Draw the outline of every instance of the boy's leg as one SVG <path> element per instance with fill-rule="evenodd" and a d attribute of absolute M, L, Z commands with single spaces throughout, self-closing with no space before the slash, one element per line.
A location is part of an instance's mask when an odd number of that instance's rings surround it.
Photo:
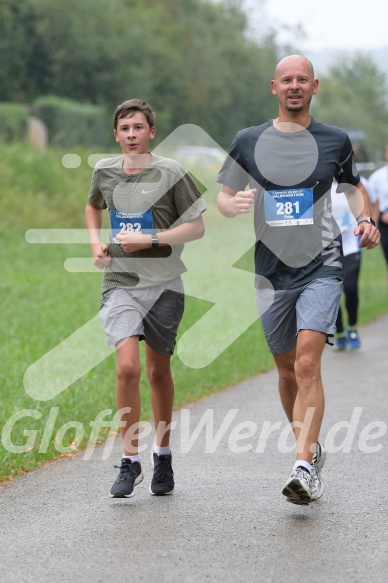
<path fill-rule="evenodd" d="M 138 454 L 138 426 L 140 419 L 140 393 L 139 386 L 141 371 L 139 353 L 139 338 L 136 336 L 121 340 L 116 346 L 117 365 L 116 366 L 116 401 L 118 412 L 123 411 L 119 416 L 121 423 L 121 434 L 123 439 L 124 451 L 124 456 L 134 456 Z"/>
<path fill-rule="evenodd" d="M 136 335 L 122 340 L 116 346 L 117 365 L 116 370 L 116 400 L 123 440 L 124 453 L 121 461 L 120 472 L 110 491 L 110 496 L 114 498 L 128 498 L 134 496 L 134 487 L 144 479 L 138 454 L 138 432 L 140 416 L 140 395 L 139 386 L 141 370 L 139 356 L 139 339 Z"/>
<path fill-rule="evenodd" d="M 151 390 L 151 403 L 153 411 L 155 427 L 155 445 L 162 447 L 166 447 L 169 445 L 170 435 L 169 425 L 171 424 L 174 395 L 174 385 L 171 372 L 171 356 L 162 355 L 158 353 L 146 344 L 146 371 Z"/>
<path fill-rule="evenodd" d="M 155 443 L 152 458 L 154 470 L 152 480 L 149 488 L 151 495 L 163 496 L 172 494 L 175 486 L 170 445 L 170 426 L 172 419 L 172 414 L 174 394 L 174 386 L 172 377 L 170 364 L 171 356 L 162 355 L 158 353 L 146 344 L 146 369 L 151 391 L 151 402 L 153 410 L 155 429 Z"/>

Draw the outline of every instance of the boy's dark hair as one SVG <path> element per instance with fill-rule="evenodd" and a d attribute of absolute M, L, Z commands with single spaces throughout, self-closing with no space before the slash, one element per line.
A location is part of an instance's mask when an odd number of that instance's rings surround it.
<path fill-rule="evenodd" d="M 155 126 L 155 114 L 152 110 L 151 106 L 143 100 L 139 99 L 132 99 L 124 102 L 116 108 L 113 118 L 114 120 L 114 129 L 117 130 L 118 120 L 123 118 L 132 117 L 133 114 L 137 112 L 142 112 L 145 116 L 150 127 L 151 128 Z"/>

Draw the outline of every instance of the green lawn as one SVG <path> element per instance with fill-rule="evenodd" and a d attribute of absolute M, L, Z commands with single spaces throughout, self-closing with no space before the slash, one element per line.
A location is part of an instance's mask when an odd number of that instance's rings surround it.
<path fill-rule="evenodd" d="M 77 170 L 64 169 L 61 164 L 62 152 L 52 150 L 43 152 L 21 147 L 0 146 L 1 174 L 0 196 L 2 207 L 0 241 L 2 249 L 2 312 L 1 325 L 2 349 L 0 424 L 2 439 L 0 461 L 0 480 L 29 470 L 61 454 L 86 445 L 90 435 L 90 424 L 101 411 L 108 410 L 114 415 L 115 358 L 113 354 L 97 363 L 104 341 L 100 332 L 86 334 L 88 323 L 98 312 L 101 284 L 101 272 L 72 271 L 76 262 L 68 260 L 91 257 L 86 243 L 33 244 L 26 241 L 25 234 L 32 229 L 43 229 L 42 236 L 46 237 L 49 229 L 83 229 L 83 215 L 91 173 L 86 152 L 78 152 L 84 162 Z M 254 303 L 251 245 L 253 238 L 250 216 L 228 221 L 219 215 L 215 207 L 216 186 L 204 194 L 210 210 L 206 214 L 207 233 L 203 240 L 187 245 L 184 256 L 189 272 L 184 276 L 187 295 L 185 315 L 180 330 L 177 350 L 172 363 L 176 389 L 175 406 L 179 407 L 272 367 L 272 359 L 264 342 Z M 363 253 L 360 323 L 364 323 L 388 311 L 387 290 L 387 271 L 380 250 Z M 43 400 L 39 390 L 52 379 L 65 378 L 95 356 L 96 363 L 65 390 L 50 400 Z M 57 360 L 40 378 L 39 360 L 67 339 L 69 347 L 60 367 Z M 143 378 L 141 386 L 143 419 L 151 418 L 147 381 Z M 36 367 L 35 395 L 24 382 L 24 376 L 29 367 Z M 99 439 L 105 439 L 107 430 L 100 431 Z M 73 341 L 78 330 L 84 331 Z"/>

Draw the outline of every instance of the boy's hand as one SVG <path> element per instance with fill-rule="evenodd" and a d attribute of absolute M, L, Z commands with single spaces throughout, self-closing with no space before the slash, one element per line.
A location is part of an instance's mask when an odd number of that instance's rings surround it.
<path fill-rule="evenodd" d="M 98 269 L 103 269 L 108 266 L 111 260 L 111 256 L 108 253 L 108 246 L 103 243 L 95 243 L 91 245 L 92 251 L 93 263 Z"/>
<path fill-rule="evenodd" d="M 130 231 L 123 230 L 116 235 L 115 238 L 123 250 L 128 253 L 133 253 L 141 250 L 150 248 L 151 239 L 149 235 L 144 234 Z"/>

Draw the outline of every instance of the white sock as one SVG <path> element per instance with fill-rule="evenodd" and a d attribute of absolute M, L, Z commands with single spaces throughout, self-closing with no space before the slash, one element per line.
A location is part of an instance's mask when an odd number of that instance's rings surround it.
<path fill-rule="evenodd" d="M 308 470 L 309 473 L 311 473 L 312 466 L 307 461 L 301 460 L 296 460 L 293 467 L 293 471 L 298 467 L 302 467 Z"/>
<path fill-rule="evenodd" d="M 132 463 L 136 462 L 140 463 L 140 459 L 141 459 L 139 455 L 132 456 L 124 455 L 122 457 L 123 459 L 127 459 L 131 460 Z"/>
<path fill-rule="evenodd" d="M 159 456 L 162 455 L 167 455 L 171 454 L 171 449 L 170 445 L 169 445 L 165 447 L 157 446 L 155 443 L 153 446 L 153 452 Z"/>

